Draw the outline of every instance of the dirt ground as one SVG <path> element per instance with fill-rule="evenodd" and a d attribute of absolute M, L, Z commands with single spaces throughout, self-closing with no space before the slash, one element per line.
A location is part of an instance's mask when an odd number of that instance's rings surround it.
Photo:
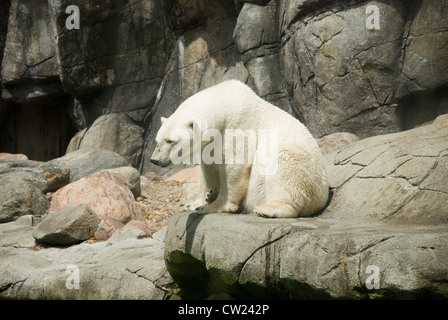
<path fill-rule="evenodd" d="M 151 173 L 141 177 L 141 196 L 137 199 L 142 211 L 145 223 L 155 232 L 159 230 L 167 224 L 173 214 L 179 211 L 180 205 L 180 199 L 182 191 L 182 182 L 172 180 L 166 181 L 156 174 Z"/>

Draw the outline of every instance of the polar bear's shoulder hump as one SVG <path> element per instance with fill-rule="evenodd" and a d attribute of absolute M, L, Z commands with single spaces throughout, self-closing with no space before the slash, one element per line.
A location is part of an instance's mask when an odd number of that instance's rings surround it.
<path fill-rule="evenodd" d="M 255 94 L 255 92 L 247 85 L 239 80 L 233 79 L 229 80 L 226 80 L 216 85 L 215 88 L 220 89 L 225 89 L 239 91 L 244 91 L 248 93 Z"/>

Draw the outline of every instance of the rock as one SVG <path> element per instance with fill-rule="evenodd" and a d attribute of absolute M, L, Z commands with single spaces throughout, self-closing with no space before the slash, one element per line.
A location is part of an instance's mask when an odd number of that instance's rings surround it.
<path fill-rule="evenodd" d="M 1 16 L 0 22 L 1 20 L 0 27 L 0 60 L 4 59 L 3 58 L 4 47 L 6 39 L 7 28 L 8 24 L 8 17 L 10 4 L 9 2 L 5 2 L 0 5 L 0 18 Z"/>
<path fill-rule="evenodd" d="M 55 40 L 52 23 L 46 3 L 39 3 L 28 1 L 11 1 L 8 28 L 2 66 L 3 98 L 8 101 L 12 101 L 20 103 L 34 103 L 56 99 L 65 94 L 58 76 Z"/>
<path fill-rule="evenodd" d="M 27 156 L 23 154 L 16 154 L 4 153 L 0 153 L 0 160 L 1 162 L 8 161 L 24 161 L 29 160 Z"/>
<path fill-rule="evenodd" d="M 448 11 L 448 4 L 430 0 L 422 1 L 421 6 L 417 6 L 413 22 L 409 29 L 408 34 L 411 40 L 407 42 L 406 54 L 404 58 L 402 71 L 400 85 L 397 89 L 397 96 L 407 95 L 424 90 L 431 90 L 439 87 L 442 83 L 446 83 L 445 71 L 448 71 L 448 58 L 444 53 L 443 47 L 448 43 L 448 37 L 445 30 L 448 25 L 448 20 L 439 15 Z M 420 109 L 428 104 L 419 104 Z M 431 24 L 426 23 L 431 20 Z M 438 69 L 438 73 L 433 71 Z"/>
<path fill-rule="evenodd" d="M 76 146 L 70 144 L 67 150 L 73 151 L 85 148 L 101 148 L 113 151 L 119 154 L 130 164 L 135 167 L 139 167 L 143 144 L 143 128 L 136 124 L 131 118 L 124 114 L 113 113 L 98 117 L 92 125 L 80 135 L 76 135 L 73 142 Z"/>
<path fill-rule="evenodd" d="M 199 183 L 200 181 L 200 166 L 194 166 L 196 167 L 188 168 L 184 169 L 172 175 L 165 179 L 165 181 L 177 181 L 181 183 L 185 183 L 190 182 Z"/>
<path fill-rule="evenodd" d="M 158 182 L 163 181 L 163 178 L 160 176 L 153 172 L 148 172 L 142 177 L 148 182 Z"/>
<path fill-rule="evenodd" d="M 0 248 L 6 247 L 23 248 L 29 248 L 35 246 L 35 240 L 32 235 L 33 229 L 33 215 L 25 215 L 18 218 L 14 222 L 2 223 L 0 225 Z"/>
<path fill-rule="evenodd" d="M 374 137 L 352 143 L 340 150 L 326 155 L 327 168 L 333 196 L 326 208 L 317 216 L 309 218 L 268 220 L 251 215 L 181 213 L 173 216 L 168 227 L 165 243 L 165 261 L 168 270 L 181 289 L 184 298 L 204 298 L 217 294 L 228 294 L 235 298 L 346 299 L 380 298 L 384 299 L 417 298 L 448 298 L 448 225 L 448 216 L 445 209 L 448 202 L 447 173 L 444 169 L 447 164 L 448 115 L 437 117 L 433 124 L 402 132 Z"/>
<path fill-rule="evenodd" d="M 72 4 L 69 0 L 58 0 L 49 3 L 50 14 L 53 18 L 55 33 L 58 34 L 57 48 L 60 61 L 60 77 L 65 90 L 80 102 L 80 108 L 90 126 L 101 115 L 118 112 L 132 115 L 133 119 L 140 122 L 151 108 L 156 99 L 173 46 L 173 41 L 169 21 L 171 4 L 161 1 L 136 2 L 126 0 L 117 5 L 110 0 L 94 7 L 87 1 L 80 1 L 76 4 L 81 12 L 80 29 L 67 30 L 65 23 L 67 16 L 65 9 Z"/>
<path fill-rule="evenodd" d="M 52 192 L 67 184 L 68 184 L 70 176 L 70 170 L 56 166 L 48 164 L 44 162 L 22 159 L 21 154 L 17 157 L 9 156 L 8 157 L 0 158 L 0 174 L 3 179 L 7 179 L 18 180 L 16 179 L 24 180 L 33 184 L 40 189 L 43 193 Z"/>
<path fill-rule="evenodd" d="M 104 219 L 102 220 L 101 220 L 97 230 L 95 234 L 95 239 L 99 241 L 103 241 L 108 239 L 115 233 L 120 230 L 124 227 L 123 223 L 113 219 Z"/>
<path fill-rule="evenodd" d="M 86 148 L 69 153 L 64 156 L 47 162 L 48 164 L 70 169 L 70 182 L 76 181 L 95 172 L 107 169 L 129 166 L 129 163 L 122 157 L 116 153 L 108 150 L 93 148 Z"/>
<path fill-rule="evenodd" d="M 375 218 L 390 224 L 409 225 L 445 225 L 448 221 L 445 208 L 446 201 L 448 201 L 447 188 L 444 182 L 446 177 L 443 168 L 447 164 L 446 137 L 448 130 L 448 114 L 437 118 L 433 124 L 398 133 L 365 139 L 350 145 L 331 156 L 327 157 L 327 169 L 331 186 L 334 194 L 332 199 L 325 211 L 325 217 L 335 217 L 354 218 L 358 217 Z"/>
<path fill-rule="evenodd" d="M 134 198 L 136 198 L 140 196 L 141 192 L 140 177 L 141 178 L 139 173 L 135 168 L 131 167 L 117 167 L 119 168 L 107 169 L 101 171 L 113 172 L 111 173 L 117 173 L 121 175 L 125 178 L 126 185 L 127 185 L 134 196 Z"/>
<path fill-rule="evenodd" d="M 191 183 L 186 183 L 182 185 L 182 192 L 180 200 L 180 205 L 193 202 L 199 199 L 200 193 L 200 183 L 190 182 Z"/>
<path fill-rule="evenodd" d="M 0 45 L 2 53 L 1 74 L 2 90 L 0 108 L 2 120 L 0 125 L 1 149 L 9 152 L 26 154 L 30 159 L 45 161 L 61 155 L 73 134 L 70 119 L 65 109 L 65 105 L 68 99 L 60 80 L 58 70 L 58 57 L 56 51 L 55 37 L 51 14 L 49 14 L 47 2 L 27 1 L 8 1 L 9 11 L 9 18 L 1 16 L 0 20 L 8 22 L 5 46 Z"/>
<path fill-rule="evenodd" d="M 200 174 L 200 166 L 196 166 L 192 168 L 187 168 L 180 171 L 172 175 L 165 179 L 165 181 L 177 181 L 182 183 L 182 191 L 180 200 L 180 204 L 184 204 L 187 203 L 192 202 L 198 199 L 199 194 Z"/>
<path fill-rule="evenodd" d="M 235 298 L 327 299 L 332 298 L 388 298 L 447 297 L 448 293 L 443 283 L 446 279 L 447 245 L 446 227 L 428 228 L 423 232 L 420 227 L 391 229 L 384 225 L 360 220 L 311 218 L 291 220 L 266 220 L 250 215 L 233 216 L 224 214 L 210 214 L 201 216 L 195 213 L 184 213 L 173 216 L 169 226 L 166 241 L 165 261 L 170 274 L 182 290 L 185 298 L 205 298 L 209 295 L 226 292 Z M 367 267 L 372 265 L 378 267 L 380 274 L 380 290 L 368 290 L 366 283 L 371 272 Z"/>
<path fill-rule="evenodd" d="M 258 95 L 277 106 L 291 113 L 292 112 L 286 88 L 281 74 L 277 71 L 281 69 L 279 56 L 280 48 L 280 39 L 277 26 L 277 6 L 275 0 L 270 0 L 260 5 L 260 3 L 245 3 L 239 13 L 233 34 L 233 38 L 242 57 L 249 74 L 249 83 Z"/>
<path fill-rule="evenodd" d="M 252 49 L 258 49 L 262 46 L 276 44 L 274 43 L 279 43 L 278 33 L 276 28 L 266 28 L 266 26 L 275 26 L 276 14 L 275 1 L 270 1 L 268 5 L 260 5 L 249 3 L 245 3 L 238 16 L 237 22 L 234 30 L 233 37 L 240 53 L 244 53 Z"/>
<path fill-rule="evenodd" d="M 136 230 L 131 231 L 112 237 L 107 241 L 90 244 L 84 243 L 65 248 L 43 248 L 37 251 L 28 248 L 0 247 L 0 267 L 3 272 L 0 278 L 0 297 L 4 299 L 104 299 L 162 299 L 169 296 L 175 285 L 165 268 L 163 258 L 163 243 L 146 236 L 142 231 Z M 32 237 L 32 230 L 26 230 L 28 237 Z M 24 233 L 23 227 L 19 227 L 16 232 Z M 14 230 L 9 231 L 10 237 Z M 79 287 L 74 286 L 79 283 Z"/>
<path fill-rule="evenodd" d="M 46 180 L 47 186 L 44 192 L 53 192 L 68 184 L 70 181 L 70 170 L 65 168 L 61 168 L 57 166 L 50 164 L 45 163 L 38 165 L 38 168 L 42 170 Z"/>
<path fill-rule="evenodd" d="M 81 242 L 90 238 L 94 235 L 98 227 L 100 220 L 92 209 L 87 204 L 81 204 L 73 207 L 68 207 L 64 210 L 52 212 L 40 222 L 34 230 L 33 236 L 37 241 L 51 245 L 70 245 Z"/>
<path fill-rule="evenodd" d="M 441 5 L 438 1 L 427 0 L 411 5 L 404 1 L 391 0 L 374 4 L 379 11 L 379 20 L 380 26 L 378 30 L 366 27 L 366 21 L 372 15 L 365 12 L 370 2 L 362 1 L 335 3 L 328 1 L 299 1 L 289 0 L 279 2 L 278 13 L 282 45 L 281 62 L 290 96 L 293 100 L 293 108 L 302 117 L 312 133 L 318 137 L 337 131 L 349 131 L 363 138 L 369 136 L 399 131 L 405 128 L 411 128 L 434 119 L 437 115 L 448 112 L 439 99 L 446 100 L 446 95 L 430 93 L 435 87 L 443 87 L 446 83 L 446 77 L 437 75 L 430 71 L 434 67 L 444 71 L 448 66 L 444 49 L 437 44 L 447 44 L 448 33 L 443 31 L 447 22 L 439 13 L 448 11 L 447 3 Z M 436 39 L 437 45 L 429 45 L 429 38 Z M 421 96 L 423 100 L 414 99 L 416 95 Z M 430 27 L 426 21 L 431 21 Z"/>
<path fill-rule="evenodd" d="M 0 223 L 9 222 L 15 220 L 20 217 L 26 215 L 41 216 L 45 215 L 48 211 L 50 204 L 40 188 L 36 186 L 33 182 L 27 181 L 24 179 L 14 179 L 12 174 L 9 178 L 5 178 L 4 175 L 0 175 Z"/>
<path fill-rule="evenodd" d="M 2 178 L 4 185 L 8 182 L 12 183 L 15 181 L 23 181 L 28 183 L 39 189 L 42 193 L 46 192 L 47 188 L 47 184 L 43 170 L 33 167 L 26 167 L 28 166 L 20 167 L 16 167 L 14 163 L 2 163 L 0 166 L 0 177 Z"/>
<path fill-rule="evenodd" d="M 50 205 L 45 195 L 47 192 L 52 192 L 65 185 L 69 182 L 70 171 L 53 165 L 49 165 L 44 162 L 34 161 L 26 159 L 20 155 L 17 156 L 9 155 L 0 158 L 0 188 L 1 192 L 0 199 L 0 222 L 6 222 L 14 220 L 23 215 L 33 215 L 37 218 L 46 214 Z"/>
<path fill-rule="evenodd" d="M 126 223 L 133 218 L 140 218 L 141 214 L 133 195 L 129 189 L 124 178 L 120 174 L 105 171 L 92 174 L 68 185 L 54 193 L 49 211 L 53 212 L 62 210 L 74 205 L 83 204 L 88 204 L 100 219 L 112 219 L 122 223 Z"/>
<path fill-rule="evenodd" d="M 153 234 L 152 233 L 152 238 L 161 242 L 164 242 L 165 240 L 167 230 L 167 226 L 164 226 L 159 230 Z"/>
<path fill-rule="evenodd" d="M 145 235 L 150 236 L 152 236 L 154 232 L 154 230 L 143 221 L 139 220 L 131 220 L 122 228 L 117 232 L 120 233 L 125 233 L 129 231 L 134 229 L 138 230 L 143 231 Z"/>
<path fill-rule="evenodd" d="M 317 140 L 317 141 L 323 155 L 336 151 L 342 148 L 349 144 L 360 140 L 358 136 L 348 132 L 337 132 L 325 136 Z"/>

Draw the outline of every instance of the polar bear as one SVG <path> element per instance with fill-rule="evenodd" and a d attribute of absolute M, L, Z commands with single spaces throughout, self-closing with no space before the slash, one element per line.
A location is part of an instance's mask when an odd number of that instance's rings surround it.
<path fill-rule="evenodd" d="M 238 212 L 255 213 L 259 216 L 273 218 L 289 218 L 310 216 L 325 206 L 329 193 L 329 186 L 321 152 L 319 146 L 306 127 L 298 120 L 286 112 L 260 98 L 245 84 L 236 80 L 228 80 L 199 92 L 184 101 L 169 118 L 162 118 L 162 124 L 156 136 L 156 146 L 150 161 L 155 164 L 164 167 L 182 163 L 200 163 L 201 173 L 200 195 L 198 200 L 184 205 L 184 210 L 195 210 L 199 212 L 223 212 L 234 213 Z M 243 138 L 235 142 L 241 135 Z"/>

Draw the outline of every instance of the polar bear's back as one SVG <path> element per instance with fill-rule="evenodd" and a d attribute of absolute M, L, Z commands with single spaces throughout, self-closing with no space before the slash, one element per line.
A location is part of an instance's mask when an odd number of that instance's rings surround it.
<path fill-rule="evenodd" d="M 213 87 L 215 91 L 214 96 L 218 95 L 227 99 L 226 104 L 226 113 L 231 110 L 237 114 L 241 111 L 245 115 L 245 120 L 254 124 L 256 128 L 273 129 L 277 129 L 279 133 L 279 137 L 284 144 L 289 144 L 291 147 L 299 145 L 305 144 L 314 151 L 319 148 L 314 138 L 304 124 L 290 114 L 266 101 L 260 97 L 247 85 L 237 80 L 227 80 Z M 250 124 L 243 124 L 240 119 L 239 126 L 246 128 L 253 126 Z"/>
<path fill-rule="evenodd" d="M 258 96 L 250 87 L 238 80 L 227 80 L 197 93 L 181 104 L 176 112 L 178 116 L 183 118 L 193 115 L 217 129 L 255 129 L 278 130 L 279 138 L 284 145 L 288 145 L 292 148 L 296 147 L 301 148 L 302 145 L 306 145 L 308 149 L 313 149 L 314 153 L 319 148 L 317 143 L 308 130 L 300 121 L 285 111 L 275 106 Z M 226 123 L 224 128 L 219 128 L 222 123 Z"/>

